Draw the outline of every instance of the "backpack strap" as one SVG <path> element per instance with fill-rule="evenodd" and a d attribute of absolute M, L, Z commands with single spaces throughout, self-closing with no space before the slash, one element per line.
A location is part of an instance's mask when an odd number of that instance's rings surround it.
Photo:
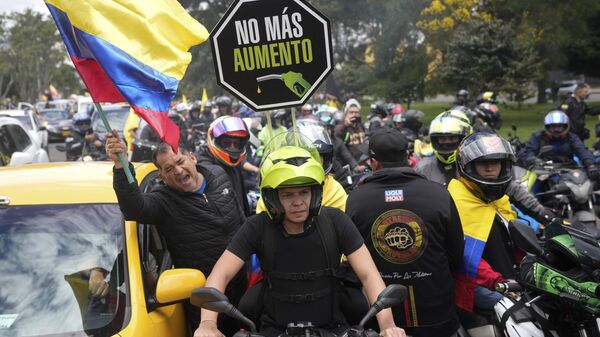
<path fill-rule="evenodd" d="M 322 209 L 320 213 L 317 217 L 315 217 L 313 221 L 316 221 L 316 228 L 321 238 L 325 251 L 326 256 L 328 263 L 328 268 L 334 270 L 339 266 L 340 262 L 340 249 L 339 249 L 337 232 L 335 227 L 331 220 L 330 216 L 324 212 Z"/>

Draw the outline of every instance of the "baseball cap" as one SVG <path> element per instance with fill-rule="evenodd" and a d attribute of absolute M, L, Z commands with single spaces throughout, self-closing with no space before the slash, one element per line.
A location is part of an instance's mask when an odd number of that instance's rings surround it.
<path fill-rule="evenodd" d="M 406 166 L 406 151 L 408 144 L 408 142 L 404 135 L 398 130 L 394 128 L 378 128 L 369 137 L 369 156 L 381 163 L 386 167 Z"/>

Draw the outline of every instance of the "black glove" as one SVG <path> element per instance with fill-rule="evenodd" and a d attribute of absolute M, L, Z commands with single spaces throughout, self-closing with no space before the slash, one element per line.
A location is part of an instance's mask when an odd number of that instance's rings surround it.
<path fill-rule="evenodd" d="M 532 162 L 531 167 L 532 168 L 539 168 L 543 167 L 545 161 L 537 157 L 536 156 Z"/>
<path fill-rule="evenodd" d="M 592 164 L 586 168 L 589 179 L 594 181 L 598 181 L 600 177 L 600 170 L 596 165 Z"/>

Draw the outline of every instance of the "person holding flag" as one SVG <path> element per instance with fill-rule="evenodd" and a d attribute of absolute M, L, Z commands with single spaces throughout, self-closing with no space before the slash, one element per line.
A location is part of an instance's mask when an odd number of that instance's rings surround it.
<path fill-rule="evenodd" d="M 207 29 L 189 15 L 176 0 L 149 0 L 136 2 L 125 0 L 104 1 L 100 0 L 75 1 L 63 0 L 45 0 L 46 4 L 65 43 L 69 55 L 87 88 L 109 132 L 106 143 L 106 154 L 115 162 L 113 183 L 121 209 L 127 219 L 156 224 L 165 239 L 176 267 L 196 268 L 208 274 L 230 239 L 244 220 L 230 182 L 216 180 L 210 168 L 197 168 L 195 156 L 179 147 L 180 133 L 178 128 L 168 117 L 168 111 L 177 89 L 191 59 L 189 48 L 206 40 L 208 36 Z M 124 156 L 126 152 L 125 144 L 110 127 L 101 109 L 100 102 L 128 102 L 136 113 L 149 124 L 164 142 L 159 145 L 153 157 L 163 183 L 150 193 L 141 194 Z M 245 275 L 241 274 L 228 289 L 228 295 L 234 304 L 245 288 Z M 187 304 L 188 325 L 197 326 L 199 317 L 198 310 Z M 221 325 L 233 333 L 237 324 L 231 322 Z"/>

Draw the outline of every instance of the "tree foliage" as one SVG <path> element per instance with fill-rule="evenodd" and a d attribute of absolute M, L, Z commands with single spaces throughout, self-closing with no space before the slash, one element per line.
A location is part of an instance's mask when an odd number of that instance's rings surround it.
<path fill-rule="evenodd" d="M 29 9 L 23 12 L 14 12 L 0 17 L 0 55 L 0 97 L 15 96 L 20 100 L 35 101 L 51 83 L 58 89 L 67 93 L 80 92 L 81 84 L 74 69 L 70 64 L 66 51 L 55 25 L 51 18 L 47 15 Z"/>

